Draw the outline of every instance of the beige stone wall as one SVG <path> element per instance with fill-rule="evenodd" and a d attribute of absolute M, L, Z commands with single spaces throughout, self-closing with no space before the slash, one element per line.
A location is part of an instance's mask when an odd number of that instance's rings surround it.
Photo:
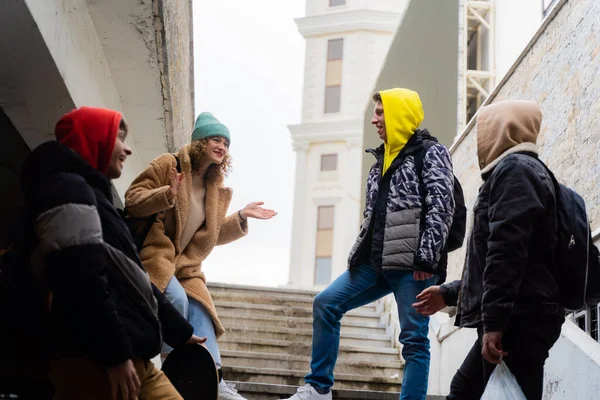
<path fill-rule="evenodd" d="M 560 181 L 580 193 L 586 200 L 593 230 L 600 228 L 600 28 L 600 0 L 561 0 L 553 12 L 512 69 L 490 97 L 491 103 L 508 99 L 522 99 L 538 101 L 542 109 L 543 117 L 541 133 L 539 141 L 542 158 L 555 173 Z M 452 149 L 455 172 L 463 185 L 468 209 L 472 208 L 481 181 L 476 156 L 476 127 L 471 123 L 467 127 L 462 140 L 456 143 Z M 458 279 L 463 268 L 464 248 L 450 255 L 449 277 Z M 468 215 L 470 224 L 472 215 Z"/>
<path fill-rule="evenodd" d="M 169 151 L 173 151 L 185 144 L 189 143 L 194 123 L 194 75 L 192 12 L 192 0 L 154 0 L 155 25 L 161 73 L 161 79 L 165 108 L 165 119 L 167 131 L 167 143 Z"/>

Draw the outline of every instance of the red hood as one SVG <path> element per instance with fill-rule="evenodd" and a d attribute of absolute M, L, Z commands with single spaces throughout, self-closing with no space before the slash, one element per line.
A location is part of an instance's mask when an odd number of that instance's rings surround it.
<path fill-rule="evenodd" d="M 66 114 L 57 122 L 55 130 L 55 135 L 59 143 L 67 146 L 79 154 L 93 167 L 104 174 L 107 172 L 117 135 L 119 126 L 122 116 L 119 112 L 107 109 L 90 107 L 82 107 Z"/>

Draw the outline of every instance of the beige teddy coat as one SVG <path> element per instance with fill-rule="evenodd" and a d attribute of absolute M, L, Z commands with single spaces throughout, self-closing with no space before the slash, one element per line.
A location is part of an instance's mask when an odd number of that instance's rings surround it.
<path fill-rule="evenodd" d="M 205 212 L 206 216 L 205 223 L 198 229 L 185 249 L 180 248 L 180 238 L 188 217 L 192 186 L 191 164 L 188 144 L 177 153 L 184 178 L 176 197 L 170 201 L 168 197 L 172 170 L 176 167 L 176 161 L 172 154 L 164 154 L 155 159 L 134 181 L 125 195 L 125 204 L 132 217 L 140 218 L 159 213 L 144 243 L 140 258 L 152 281 L 163 293 L 173 275 L 177 278 L 189 296 L 198 301 L 208 310 L 214 323 L 217 339 L 226 331 L 219 320 L 211 295 L 206 286 L 206 279 L 201 269 L 202 262 L 206 259 L 215 246 L 229 243 L 247 234 L 247 223 L 236 213 L 226 217 L 226 213 L 232 197 L 232 189 L 223 186 L 221 182 L 206 182 Z M 166 231 L 164 222 L 170 212 L 169 220 L 175 220 L 175 232 Z"/>

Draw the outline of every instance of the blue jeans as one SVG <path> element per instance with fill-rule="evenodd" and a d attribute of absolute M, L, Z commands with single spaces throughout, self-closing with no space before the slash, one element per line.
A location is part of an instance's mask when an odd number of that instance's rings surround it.
<path fill-rule="evenodd" d="M 210 315 L 202 304 L 192 298 L 187 296 L 186 292 L 177 279 L 173 276 L 168 284 L 165 292 L 165 296 L 173 305 L 187 320 L 193 327 L 195 336 L 207 338 L 205 345 L 211 354 L 218 368 L 221 368 L 221 358 L 217 342 L 214 324 Z M 164 357 L 173 349 L 164 342 L 161 353 Z"/>
<path fill-rule="evenodd" d="M 311 373 L 305 377 L 305 381 L 322 393 L 328 392 L 335 382 L 333 372 L 337 359 L 340 341 L 340 321 L 344 314 L 351 310 L 370 303 L 393 292 L 397 303 L 401 330 L 398 341 L 403 345 L 402 356 L 406 360 L 400 400 L 425 400 L 427 391 L 430 362 L 428 331 L 429 319 L 416 312 L 412 306 L 420 292 L 434 283 L 435 277 L 425 281 L 415 281 L 412 272 L 387 272 L 378 274 L 376 270 L 367 264 L 346 271 L 333 282 L 322 292 L 317 295 L 313 303 L 313 335 Z"/>

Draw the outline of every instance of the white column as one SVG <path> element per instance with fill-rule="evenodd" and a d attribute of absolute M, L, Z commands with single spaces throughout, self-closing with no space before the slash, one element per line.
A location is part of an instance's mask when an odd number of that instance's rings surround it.
<path fill-rule="evenodd" d="M 304 142 L 293 142 L 293 148 L 296 153 L 296 170 L 294 194 L 293 226 L 291 240 L 291 252 L 289 279 L 288 286 L 297 287 L 301 285 L 302 255 L 304 227 L 306 209 L 307 171 L 307 157 L 308 143 Z"/>

